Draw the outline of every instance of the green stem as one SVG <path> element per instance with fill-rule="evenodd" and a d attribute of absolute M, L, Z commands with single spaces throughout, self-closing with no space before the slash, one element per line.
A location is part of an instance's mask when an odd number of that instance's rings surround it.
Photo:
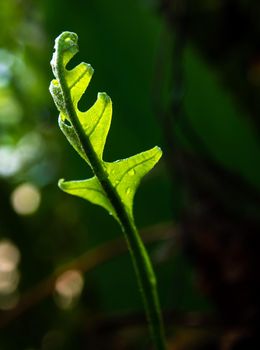
<path fill-rule="evenodd" d="M 110 181 L 102 162 L 98 158 L 88 137 L 86 137 L 78 118 L 71 99 L 70 92 L 63 74 L 63 69 L 60 52 L 57 52 L 57 71 L 67 113 L 74 129 L 77 134 L 94 173 L 98 179 L 106 194 L 115 210 L 120 222 L 122 230 L 126 238 L 136 273 L 139 285 L 143 298 L 146 314 L 148 321 L 153 342 L 156 350 L 166 350 L 166 346 L 163 323 L 157 288 L 157 284 L 156 279 L 151 262 L 144 245 L 140 237 L 133 220 L 129 216 L 115 188 Z"/>

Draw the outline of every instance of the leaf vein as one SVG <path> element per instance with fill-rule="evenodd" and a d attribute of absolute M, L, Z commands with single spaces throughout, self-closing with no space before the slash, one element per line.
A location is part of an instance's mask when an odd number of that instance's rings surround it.
<path fill-rule="evenodd" d="M 116 189 L 119 186 L 123 179 L 129 171 L 130 171 L 141 165 L 146 162 L 152 159 L 153 159 L 154 156 L 151 156 L 151 157 L 141 161 L 142 162 L 136 163 L 131 167 L 126 170 L 122 175 L 119 181 L 115 186 Z"/>
<path fill-rule="evenodd" d="M 97 127 L 102 119 L 107 105 L 107 101 L 102 111 L 102 113 L 100 113 L 100 116 L 94 125 L 92 129 L 89 133 L 89 137 L 91 137 L 91 136 L 95 131 Z"/>
<path fill-rule="evenodd" d="M 87 71 L 87 67 L 85 67 L 85 69 L 80 75 L 72 84 L 69 88 L 70 89 L 71 89 L 83 78 Z"/>
<path fill-rule="evenodd" d="M 103 192 L 100 190 L 92 188 L 86 187 L 88 188 L 83 188 L 79 186 L 80 187 L 73 187 L 73 190 L 87 190 L 97 192 L 101 194 L 105 199 L 107 199 Z"/>

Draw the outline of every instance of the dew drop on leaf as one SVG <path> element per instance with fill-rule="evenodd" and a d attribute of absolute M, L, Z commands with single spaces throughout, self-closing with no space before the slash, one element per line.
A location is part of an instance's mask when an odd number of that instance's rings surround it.
<path fill-rule="evenodd" d="M 127 173 L 131 176 L 134 176 L 136 172 L 134 169 L 132 169 Z"/>

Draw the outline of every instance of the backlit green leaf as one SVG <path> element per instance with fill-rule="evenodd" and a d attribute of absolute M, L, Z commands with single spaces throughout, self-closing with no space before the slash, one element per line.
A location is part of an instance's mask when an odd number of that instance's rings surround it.
<path fill-rule="evenodd" d="M 115 217 L 117 217 L 113 207 L 108 199 L 97 178 L 93 176 L 93 178 L 85 180 L 73 181 L 69 181 L 65 182 L 63 179 L 59 180 L 59 186 L 63 191 L 68 193 L 85 199 L 89 201 L 94 204 L 100 205 L 104 208 Z"/>
<path fill-rule="evenodd" d="M 147 318 L 156 349 L 165 350 L 166 346 L 155 275 L 148 255 L 136 229 L 132 212 L 134 195 L 143 176 L 153 168 L 160 158 L 162 153 L 160 148 L 156 147 L 131 157 L 113 162 L 104 162 L 103 157 L 103 152 L 111 122 L 112 112 L 112 103 L 107 93 L 99 93 L 95 104 L 88 110 L 83 112 L 78 109 L 78 104 L 90 81 L 93 73 L 92 67 L 83 62 L 70 71 L 65 67 L 74 55 L 78 52 L 77 37 L 76 33 L 64 32 L 55 40 L 55 50 L 51 63 L 55 79 L 51 82 L 50 91 L 57 107 L 60 112 L 59 119 L 59 126 L 71 144 L 85 161 L 90 165 L 94 175 L 91 179 L 76 181 L 59 180 L 59 187 L 65 192 L 85 199 L 106 209 L 119 223 L 125 234 L 143 297 Z"/>
<path fill-rule="evenodd" d="M 89 65 L 85 63 L 81 63 L 71 70 L 67 70 L 66 66 L 72 57 L 78 52 L 77 37 L 76 33 L 64 32 L 55 40 L 55 51 L 51 63 L 55 79 L 51 82 L 50 91 L 57 107 L 60 112 L 59 121 L 59 126 L 71 144 L 80 155 L 91 167 L 95 175 L 92 179 L 77 181 L 67 181 L 61 180 L 58 185 L 62 190 L 68 193 L 85 199 L 106 209 L 119 221 L 118 214 L 110 200 L 103 183 L 102 179 L 106 178 L 124 206 L 129 217 L 133 220 L 132 206 L 133 208 L 133 199 L 138 186 L 143 176 L 151 170 L 161 157 L 162 151 L 157 147 L 129 158 L 110 163 L 103 160 L 103 152 L 111 122 L 112 114 L 112 103 L 110 97 L 105 93 L 99 93 L 95 104 L 88 110 L 84 112 L 78 109 L 78 104 L 90 81 L 93 74 L 93 68 Z"/>
<path fill-rule="evenodd" d="M 161 156 L 161 149 L 158 147 L 154 147 L 153 149 L 143 152 L 131 157 L 111 163 L 106 163 L 106 168 L 109 175 L 109 179 L 116 189 L 122 200 L 129 214 L 132 218 L 133 212 L 132 214 L 133 199 L 137 188 L 143 176 L 149 172 L 159 160 Z"/>

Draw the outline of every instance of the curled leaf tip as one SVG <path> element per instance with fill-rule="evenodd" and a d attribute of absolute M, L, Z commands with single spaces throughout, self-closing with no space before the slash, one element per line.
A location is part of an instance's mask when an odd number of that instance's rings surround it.
<path fill-rule="evenodd" d="M 63 48 L 70 48 L 68 47 L 73 46 L 77 45 L 78 39 L 78 37 L 76 33 L 68 31 L 63 31 L 55 40 L 55 44 L 54 48 L 56 49 L 60 46 L 63 46 Z"/>
<path fill-rule="evenodd" d="M 63 32 L 55 39 L 54 52 L 51 62 L 50 61 L 51 65 L 54 76 L 59 80 L 59 75 L 58 68 L 59 66 L 61 70 L 65 68 L 70 59 L 79 51 L 78 48 L 78 37 L 76 33 L 66 31 L 64 32 Z"/>

